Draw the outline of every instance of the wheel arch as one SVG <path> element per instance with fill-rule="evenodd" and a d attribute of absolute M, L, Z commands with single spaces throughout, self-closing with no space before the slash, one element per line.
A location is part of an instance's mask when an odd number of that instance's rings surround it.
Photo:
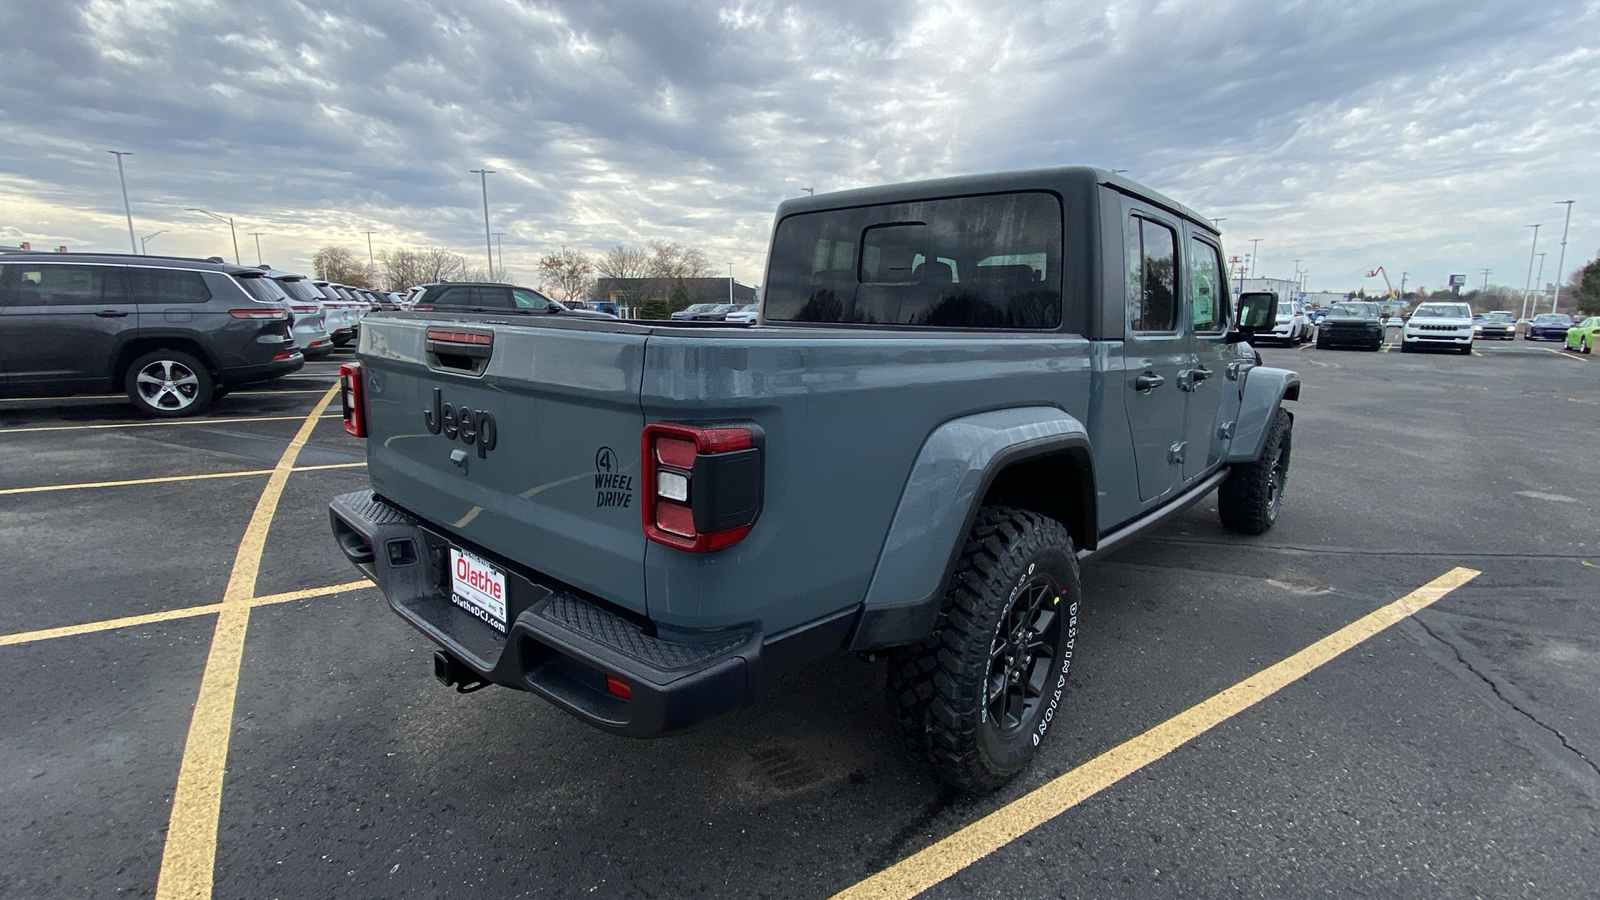
<path fill-rule="evenodd" d="M 1056 407 L 1021 407 L 967 416 L 942 424 L 925 440 L 906 482 L 874 570 L 849 647 L 857 651 L 920 641 L 932 633 L 947 583 L 981 507 L 999 503 L 1035 512 L 1061 522 L 1081 550 L 1092 549 L 1099 537 L 1092 456 L 1086 428 L 1078 420 Z"/>
<path fill-rule="evenodd" d="M 114 356 L 111 377 L 115 386 L 120 389 L 127 374 L 128 367 L 139 357 L 148 352 L 167 349 L 186 353 L 201 361 L 216 381 L 219 373 L 217 362 L 210 355 L 202 342 L 194 338 L 178 335 L 145 335 L 141 334 L 131 338 L 121 345 Z"/>
<path fill-rule="evenodd" d="M 1229 463 L 1250 462 L 1259 457 L 1276 412 L 1284 400 L 1299 401 L 1302 383 L 1299 374 L 1291 370 L 1255 365 L 1244 372 L 1240 392 L 1240 405 L 1233 434 L 1224 453 L 1224 460 Z"/>

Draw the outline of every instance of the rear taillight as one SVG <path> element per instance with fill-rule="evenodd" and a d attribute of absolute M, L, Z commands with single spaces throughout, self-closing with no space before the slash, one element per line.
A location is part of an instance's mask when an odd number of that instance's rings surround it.
<path fill-rule="evenodd" d="M 655 423 L 645 426 L 642 441 L 641 483 L 643 528 L 647 539 L 690 552 L 710 552 L 736 544 L 748 535 L 761 510 L 763 487 L 763 434 L 754 424 L 702 426 L 671 423 Z"/>
<path fill-rule="evenodd" d="M 358 362 L 345 363 L 340 366 L 340 383 L 343 414 L 343 428 L 351 435 L 362 438 L 367 437 L 367 427 L 365 413 L 365 389 L 362 364 Z"/>
<path fill-rule="evenodd" d="M 236 318 L 245 319 L 284 320 L 289 317 L 289 313 L 281 308 L 247 308 L 245 309 L 230 309 L 230 315 Z"/>

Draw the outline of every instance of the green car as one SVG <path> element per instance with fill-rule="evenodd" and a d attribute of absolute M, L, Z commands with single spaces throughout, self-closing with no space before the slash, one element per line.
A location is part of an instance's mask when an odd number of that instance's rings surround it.
<path fill-rule="evenodd" d="M 1591 354 L 1597 341 L 1597 333 L 1600 333 L 1600 316 L 1590 316 L 1577 325 L 1568 329 L 1565 340 L 1566 349 L 1577 350 L 1582 353 Z"/>

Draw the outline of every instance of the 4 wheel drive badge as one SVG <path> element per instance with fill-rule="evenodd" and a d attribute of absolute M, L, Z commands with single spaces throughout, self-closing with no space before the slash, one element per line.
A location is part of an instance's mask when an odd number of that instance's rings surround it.
<path fill-rule="evenodd" d="M 482 460 L 497 444 L 497 427 L 493 415 L 483 410 L 476 411 L 466 407 L 457 408 L 450 404 L 442 402 L 441 389 L 434 388 L 431 407 L 424 407 L 424 424 L 430 434 L 442 434 L 452 440 L 458 440 L 467 445 L 476 447 L 477 455 Z"/>

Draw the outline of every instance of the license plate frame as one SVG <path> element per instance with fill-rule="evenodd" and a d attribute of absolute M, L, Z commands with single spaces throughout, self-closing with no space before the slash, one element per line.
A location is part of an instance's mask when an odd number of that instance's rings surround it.
<path fill-rule="evenodd" d="M 449 590 L 451 602 L 502 635 L 507 632 L 507 614 L 508 582 L 505 570 L 475 554 L 450 544 L 449 549 Z"/>

